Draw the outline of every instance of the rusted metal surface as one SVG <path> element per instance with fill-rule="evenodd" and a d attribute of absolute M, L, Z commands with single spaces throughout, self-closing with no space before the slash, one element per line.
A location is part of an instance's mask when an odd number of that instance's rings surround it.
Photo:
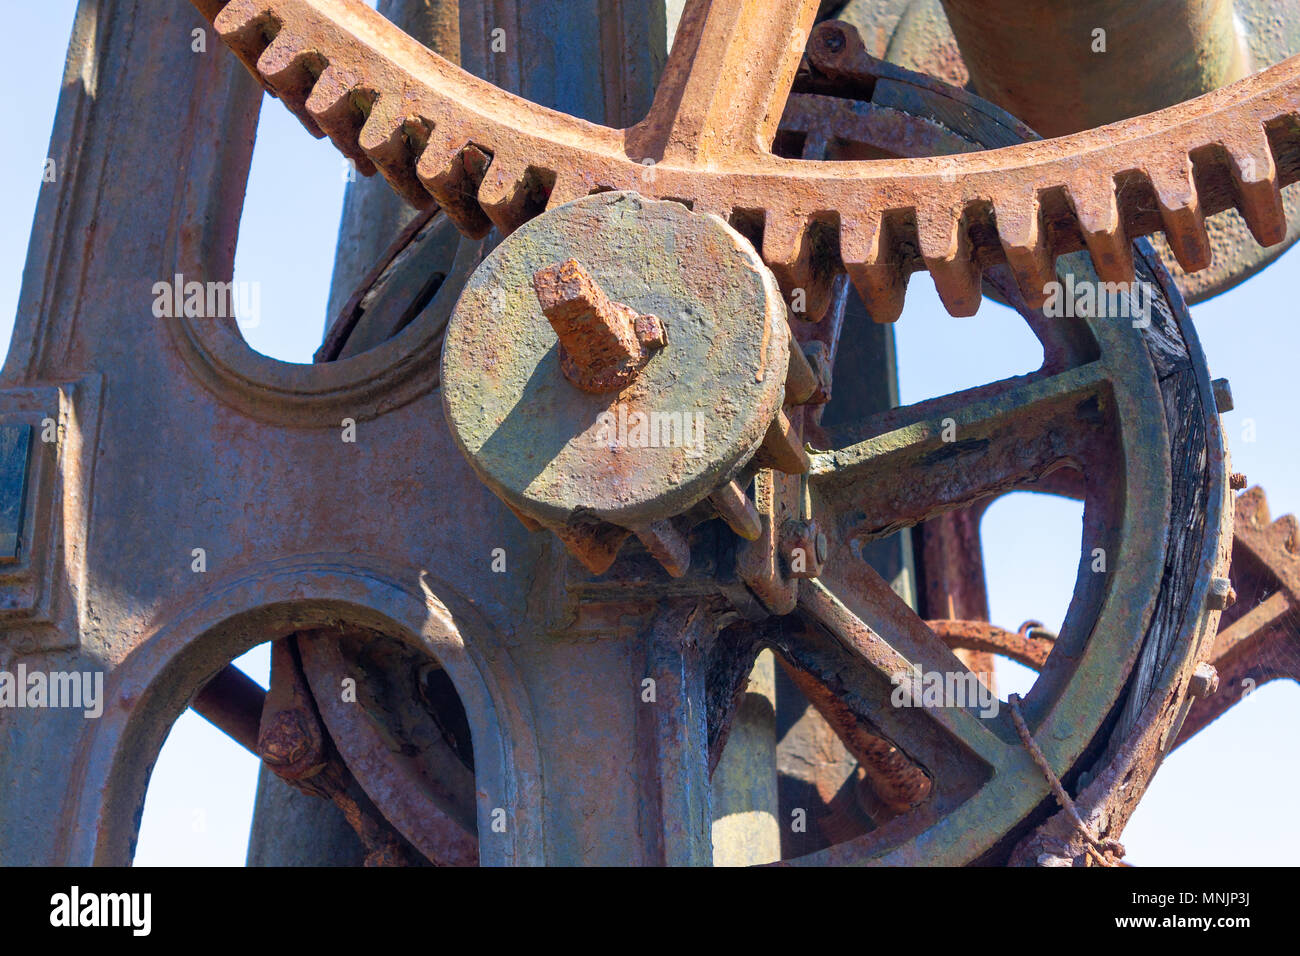
<path fill-rule="evenodd" d="M 271 686 L 265 697 L 256 751 L 277 776 L 307 794 L 332 801 L 340 809 L 366 849 L 365 865 L 370 866 L 405 866 L 414 863 L 416 858 L 390 824 L 363 795 L 351 773 L 343 764 L 322 724 L 298 654 L 298 641 L 296 636 L 273 641 L 271 651 Z M 444 861 L 426 852 L 426 858 L 437 864 Z"/>
<path fill-rule="evenodd" d="M 533 285 L 543 312 L 559 338 L 560 364 L 566 378 L 582 390 L 597 394 L 619 391 L 632 382 L 638 372 L 650 358 L 652 350 L 663 348 L 667 343 L 662 322 L 657 316 L 639 313 L 625 305 L 611 301 L 595 281 L 574 258 L 543 268 L 533 275 Z"/>
<path fill-rule="evenodd" d="M 979 275 L 1000 262 L 1010 263 L 1026 301 L 1041 305 L 1056 257 L 1086 247 L 1104 281 L 1132 281 L 1131 240 L 1165 231 L 1181 266 L 1192 273 L 1209 265 L 1211 251 L 1203 219 L 1226 208 L 1238 208 L 1261 246 L 1282 242 L 1288 229 L 1279 189 L 1300 175 L 1299 67 L 1291 60 L 1187 103 L 1071 136 L 956 157 L 820 165 L 780 159 L 768 152 L 818 4 L 812 0 L 784 0 L 743 31 L 736 30 L 743 0 L 697 0 L 687 5 L 654 105 L 645 121 L 625 131 L 592 126 L 511 96 L 461 73 L 360 4 L 302 0 L 238 1 L 218 12 L 214 26 L 230 46 L 313 132 L 329 136 L 365 170 L 377 169 L 419 205 L 435 200 L 468 235 L 483 235 L 492 224 L 507 233 L 540 211 L 600 189 L 635 189 L 647 195 L 682 199 L 726 217 L 763 209 L 762 253 L 791 301 L 802 288 L 810 317 L 818 317 L 835 272 L 846 268 L 878 320 L 897 318 L 909 272 L 927 268 L 953 314 L 972 314 L 979 301 Z M 831 23 L 817 27 L 808 48 L 812 73 L 874 85 L 874 71 L 855 30 Z M 317 78 L 307 66 L 318 59 L 330 64 Z M 354 95 L 372 104 L 360 113 Z"/>
<path fill-rule="evenodd" d="M 1250 54 L 1234 20 L 1234 4 L 1228 0 L 1084 0 L 1064 5 L 1050 0 L 943 0 L 943 5 L 977 93 L 1015 114 L 1043 137 L 1059 136 L 1172 106 L 1234 82 L 1253 72 Z"/>
<path fill-rule="evenodd" d="M 236 667 L 227 665 L 195 695 L 189 706 L 252 753 L 258 754 L 258 738 L 266 691 Z"/>
<path fill-rule="evenodd" d="M 1265 682 L 1279 679 L 1300 680 L 1300 527 L 1292 514 L 1272 520 L 1264 490 L 1257 486 L 1237 497 L 1230 576 L 1238 601 L 1223 612 L 1220 627 L 1206 660 L 1217 676 L 1215 689 L 1194 697 L 1174 746 L 1181 745 Z"/>
<path fill-rule="evenodd" d="M 777 442 L 769 437 L 785 391 L 789 334 L 776 282 L 743 237 L 716 218 L 696 215 L 677 203 L 654 202 L 629 193 L 603 193 L 558 209 L 521 227 L 490 254 L 465 289 L 449 327 L 442 363 L 443 402 L 460 444 L 478 473 L 511 507 L 572 540 L 574 527 L 595 521 L 632 531 L 679 576 L 689 558 L 681 534 L 667 522 L 732 481 L 760 446 L 785 449 L 780 465 L 802 450 L 787 426 Z M 667 345 L 648 349 L 638 337 L 634 315 L 663 317 Z M 553 288 L 551 267 L 581 255 L 582 270 Z M 614 550 L 618 532 L 592 531 Z M 580 559 L 591 551 L 582 545 L 569 548 Z M 603 557 L 585 562 L 595 571 L 605 564 Z M 661 333 L 647 333 L 646 341 L 659 341 Z M 609 340 L 596 345 L 597 331 Z"/>
<path fill-rule="evenodd" d="M 1173 731 L 1207 627 L 1226 514 L 1224 454 L 1208 378 L 1180 301 L 1146 245 L 1127 251 L 1141 224 L 1103 213 L 1114 151 L 1099 138 L 1021 145 L 1024 128 L 973 96 L 866 61 L 847 27 L 822 26 L 799 67 L 818 3 L 780 0 L 751 22 L 743 0 L 689 3 L 650 118 L 621 132 L 548 112 L 455 71 L 352 0 L 240 0 L 199 4 L 234 48 L 304 121 L 386 175 L 402 196 L 477 237 L 494 226 L 510 234 L 473 272 L 433 369 L 444 321 L 426 306 L 395 336 L 408 310 L 373 309 L 375 345 L 305 368 L 253 357 L 232 325 L 177 319 L 126 375 L 114 365 L 112 437 L 100 447 L 90 585 L 89 643 L 112 668 L 105 721 L 67 735 L 77 767 L 107 768 L 103 779 L 70 779 L 55 860 L 123 862 L 156 746 L 198 682 L 257 639 L 279 638 L 260 749 L 287 777 L 336 799 L 377 861 L 694 864 L 710 862 L 711 783 L 756 649 L 767 645 L 861 763 L 824 802 L 852 800 L 841 842 L 804 862 L 1006 862 L 1011 840 L 1030 832 L 1023 853 L 1070 854 L 1044 819 L 1048 785 L 1007 718 L 975 701 L 900 707 L 894 696 L 910 674 L 968 676 L 967 668 L 862 556 L 875 540 L 1019 487 L 1067 487 L 1085 499 L 1084 542 L 1125 556 L 1104 579 L 1081 575 L 1070 614 L 1023 713 L 1051 777 L 1093 776 L 1079 803 L 1098 835 L 1116 836 Z M 825 419 L 848 272 L 881 319 L 915 268 L 929 268 L 952 312 L 971 310 L 988 280 L 1045 344 L 1038 372 L 860 420 Z M 581 296 L 610 331 L 613 303 L 663 318 L 666 338 L 616 400 L 707 413 L 702 456 L 617 453 L 597 442 L 564 459 L 611 398 L 576 390 L 561 371 L 557 336 L 533 282 L 540 269 L 577 258 L 609 302 Z M 1204 158 L 1193 199 L 1238 201 L 1269 236 L 1269 190 L 1295 173 L 1291 69 L 1118 132 L 1132 154 L 1175 124 L 1193 153 L 1233 122 L 1224 155 Z M 247 152 L 197 149 L 191 170 L 220 169 L 184 207 L 173 240 L 123 241 L 115 267 L 146 272 L 161 260 L 201 275 L 228 275 Z M 897 154 L 935 146 L 1004 147 L 941 158 L 808 162 L 770 154 L 794 82 L 801 97 L 843 97 L 906 115 L 875 131 Z M 1105 278 L 1127 267 L 1159 290 L 1148 329 L 1096 319 L 1047 322 L 1024 275 L 1086 244 Z M 25 315 L 5 374 L 13 387 L 63 380 L 122 341 L 131 309 L 115 301 L 71 330 L 68 310 L 41 298 Z M 213 539 L 214 574 L 128 581 L 120 555 L 156 553 L 162 533 L 169 554 Z M 135 7 L 122 6 L 104 41 L 129 79 L 86 106 L 126 116 L 155 78 L 129 69 Z M 87 139 L 86 169 L 124 169 L 132 197 L 182 163 L 141 163 L 141 143 Z M 168 503 L 114 477 L 128 464 L 216 470 L 197 490 Z M 208 135 L 220 138 L 257 94 L 228 76 L 195 88 L 220 102 Z M 50 259 L 100 282 L 107 257 L 92 242 Z M 0 753 L 4 781 L 31 775 L 31 741 Z M 1039 188 L 1071 190 L 1069 214 L 1039 216 Z M 1005 183 L 1027 190 L 1036 233 L 1005 206 Z M 61 188 L 77 222 L 93 189 L 77 178 Z M 144 438 L 134 415 L 162 396 L 161 424 Z M 146 506 L 167 514 L 148 537 L 127 522 Z M 214 496 L 215 486 L 268 488 L 265 501 Z M 337 441 L 342 413 L 367 432 L 358 448 Z M 1078 192 L 1081 148 L 1104 185 Z M 793 573 L 797 545 L 817 557 L 816 578 Z M 1088 257 L 1071 257 L 1064 271 L 1097 282 Z M 953 137 L 908 137 L 924 123 L 953 127 Z M 395 302 L 419 301 L 425 290 L 404 282 Z M 372 280 L 397 279 L 400 249 Z M 811 347 L 807 368 L 790 356 L 791 341 Z M 1277 164 L 1249 173 L 1241 157 Z"/>
<path fill-rule="evenodd" d="M 339 756 L 386 822 L 426 858 L 437 865 L 470 866 L 478 863 L 472 744 L 469 728 L 449 680 L 438 665 L 376 635 L 305 632 L 297 636 L 305 677 Z M 355 693 L 342 693 L 350 679 Z"/>
<path fill-rule="evenodd" d="M 1013 632 L 984 621 L 942 619 L 928 621 L 927 625 L 951 648 L 971 650 L 987 655 L 1001 655 L 1036 670 L 1041 670 L 1054 645 L 1054 637 L 1042 636 L 1043 632 L 1027 624 Z M 982 673 L 991 674 L 991 658 L 988 669 Z"/>

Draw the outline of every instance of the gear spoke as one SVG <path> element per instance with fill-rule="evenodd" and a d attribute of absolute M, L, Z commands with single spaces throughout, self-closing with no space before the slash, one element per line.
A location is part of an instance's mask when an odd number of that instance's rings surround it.
<path fill-rule="evenodd" d="M 917 668 L 924 673 L 964 675 L 970 672 L 896 595 L 885 605 L 858 595 L 850 596 L 851 609 L 823 581 L 813 581 L 800 591 L 800 606 L 810 624 L 785 655 L 791 665 L 812 680 L 814 697 L 818 686 L 837 690 L 838 712 L 830 717 L 852 750 L 854 737 L 873 732 L 852 724 L 859 721 L 885 737 L 933 775 L 940 790 L 959 790 L 987 772 L 968 758 L 993 768 L 1002 762 L 1006 744 L 998 730 L 998 719 L 981 717 L 974 706 L 921 707 L 919 698 L 914 705 L 899 707 L 892 701 L 898 681 L 911 678 Z M 964 758 L 950 747 L 954 740 L 960 743 Z"/>
<path fill-rule="evenodd" d="M 1091 436 L 1105 424 L 1101 408 L 1107 376 L 1103 363 L 1095 362 L 1059 374 L 1011 379 L 879 414 L 854 427 L 836 433 L 867 436 L 844 448 L 814 455 L 811 476 L 815 497 L 829 503 L 852 501 L 857 518 L 853 536 L 878 537 L 918 523 L 943 512 L 1029 482 L 1065 464 L 1082 465 Z M 941 461 L 950 467 L 935 469 Z"/>
<path fill-rule="evenodd" d="M 818 0 L 689 0 L 682 14 L 670 56 L 647 119 L 629 132 L 629 152 L 641 152 L 657 161 L 697 164 L 718 160 L 730 154 L 760 154 L 769 151 L 819 5 Z"/>

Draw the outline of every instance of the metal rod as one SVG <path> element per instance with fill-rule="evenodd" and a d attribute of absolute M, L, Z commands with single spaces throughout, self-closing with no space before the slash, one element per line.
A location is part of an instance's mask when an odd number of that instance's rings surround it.
<path fill-rule="evenodd" d="M 255 755 L 260 756 L 257 747 L 260 723 L 266 692 L 263 688 L 233 665 L 227 665 L 195 695 L 190 705 L 192 709 Z"/>

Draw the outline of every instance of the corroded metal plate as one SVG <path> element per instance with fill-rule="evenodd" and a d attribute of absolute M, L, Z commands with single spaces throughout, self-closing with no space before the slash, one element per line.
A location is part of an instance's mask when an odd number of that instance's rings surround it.
<path fill-rule="evenodd" d="M 789 354 L 785 306 L 775 279 L 747 240 L 717 216 L 695 214 L 679 203 L 648 200 L 628 191 L 593 195 L 554 209 L 511 233 L 472 276 L 450 322 L 442 362 L 443 403 L 457 441 L 482 479 L 511 506 L 545 524 L 560 524 L 581 512 L 633 529 L 681 512 L 731 478 L 756 450 L 780 406 Z M 538 270 L 571 258 L 581 263 L 612 300 L 659 317 L 667 328 L 667 343 L 622 391 L 596 395 L 575 388 L 561 372 L 558 338 L 537 300 L 532 278 Z"/>

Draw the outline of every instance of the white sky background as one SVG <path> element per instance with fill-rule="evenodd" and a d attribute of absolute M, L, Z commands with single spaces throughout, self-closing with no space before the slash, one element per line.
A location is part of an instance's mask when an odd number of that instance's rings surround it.
<path fill-rule="evenodd" d="M 1300 750 L 1291 731 L 1300 716 L 1300 687 L 1275 682 L 1262 688 L 1166 761 L 1123 838 L 1135 864 L 1293 864 L 1300 848 L 1300 817 L 1293 811 L 1300 784 Z M 261 283 L 261 324 L 245 333 L 254 348 L 284 360 L 306 362 L 320 340 L 343 189 L 342 162 L 329 143 L 313 140 L 278 103 L 266 101 L 241 232 L 235 279 Z M 1237 408 L 1224 419 L 1235 469 L 1266 488 L 1274 517 L 1300 510 L 1296 376 L 1300 329 L 1297 313 L 1299 252 L 1293 250 L 1266 271 L 1233 291 L 1192 309 L 1213 376 L 1230 378 Z M 0 158 L 0 344 L 8 344 L 75 1 L 6 2 L 0 56 L 10 80 L 0 87 L 0 120 L 8 134 Z M 245 853 L 257 766 L 255 758 L 191 712 L 179 719 L 159 759 L 150 786 L 136 861 L 140 864 L 242 865 Z M 992 621 L 1012 629 L 1031 617 L 1059 626 L 1073 588 L 1080 540 L 1080 506 L 1046 496 L 1019 494 L 995 503 L 983 524 Z M 954 320 L 943 312 L 927 275 L 913 276 L 907 309 L 897 328 L 901 398 L 906 403 L 1033 369 L 1041 356 L 1019 317 L 987 301 L 974 318 Z M 262 646 L 239 661 L 251 677 L 266 684 L 269 655 Z M 1012 667 L 1001 673 L 1003 694 L 1025 678 Z M 1242 440 L 1246 420 L 1254 422 L 1256 441 Z M 288 228 L 296 241 L 281 241 Z"/>

